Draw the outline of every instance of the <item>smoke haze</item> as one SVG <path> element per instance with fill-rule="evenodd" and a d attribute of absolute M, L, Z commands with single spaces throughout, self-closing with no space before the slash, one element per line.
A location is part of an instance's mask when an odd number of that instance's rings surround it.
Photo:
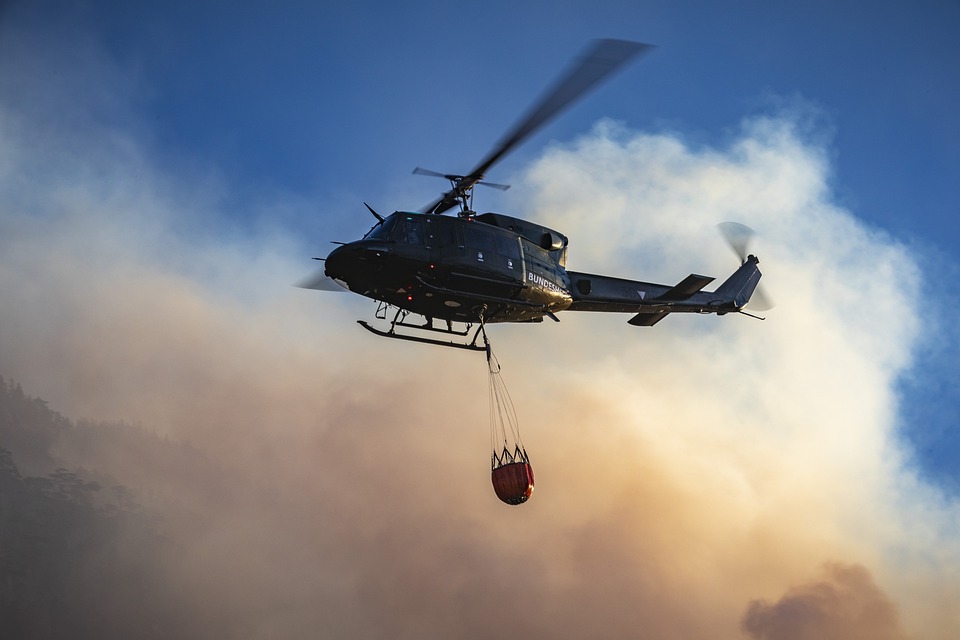
<path fill-rule="evenodd" d="M 161 512 L 176 550 L 157 579 L 191 603 L 171 625 L 188 637 L 488 637 L 506 628 L 530 637 L 657 638 L 954 638 L 960 633 L 960 550 L 957 505 L 917 480 L 897 436 L 897 377 L 914 364 L 922 273 L 902 245 L 860 222 L 834 200 L 826 145 L 805 105 L 746 120 L 724 148 L 694 146 L 675 134 L 634 132 L 607 121 L 570 145 L 553 147 L 515 181 L 515 212 L 570 235 L 570 268 L 673 284 L 691 272 L 725 276 L 737 266 L 713 226 L 731 218 L 757 228 L 760 266 L 777 307 L 763 323 L 743 317 L 669 317 L 652 329 L 628 327 L 625 316 L 562 315 L 560 324 L 494 327 L 491 332 L 538 480 L 531 502 L 513 509 L 496 501 L 489 479 L 485 362 L 476 355 L 376 340 L 353 323 L 373 310 L 363 299 L 292 289 L 327 238 L 299 239 L 300 228 L 270 222 L 293 218 L 304 204 L 281 194 L 238 213 L 215 170 L 153 157 L 149 127 L 135 111 L 136 78 L 86 45 L 76 60 L 35 60 L 38 44 L 19 36 L 0 43 L 0 328 L 0 372 L 72 418 L 134 421 L 171 442 L 188 442 L 198 456 L 178 470 L 159 464 L 160 452 L 112 448 L 58 451 L 69 464 L 114 474 Z M 63 68 L 82 68 L 91 90 L 75 93 Z"/>
<path fill-rule="evenodd" d="M 772 605 L 764 601 L 755 601 L 751 603 L 744 618 L 743 627 L 753 638 L 801 639 L 805 638 L 842 639 L 864 637 L 880 640 L 894 640 L 906 638 L 901 630 L 894 605 L 875 585 L 864 567 L 829 564 L 824 567 L 822 580 L 791 588 L 782 598 Z"/>

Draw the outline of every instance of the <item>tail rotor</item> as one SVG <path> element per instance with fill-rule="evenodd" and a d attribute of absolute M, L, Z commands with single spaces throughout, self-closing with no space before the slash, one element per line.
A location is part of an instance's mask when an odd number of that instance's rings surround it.
<path fill-rule="evenodd" d="M 746 262 L 750 253 L 750 247 L 757 233 L 752 228 L 737 222 L 728 221 L 717 224 L 717 227 L 727 242 L 731 249 L 737 256 L 742 264 Z M 761 284 L 759 285 L 745 307 L 755 311 L 766 311 L 772 309 L 775 305 Z"/>

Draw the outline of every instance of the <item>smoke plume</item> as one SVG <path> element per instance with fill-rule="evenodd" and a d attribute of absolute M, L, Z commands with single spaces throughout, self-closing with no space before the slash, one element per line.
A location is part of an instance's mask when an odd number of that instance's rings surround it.
<path fill-rule="evenodd" d="M 858 220 L 835 201 L 826 144 L 799 110 L 749 118 L 725 146 L 694 146 L 675 134 L 638 132 L 605 122 L 572 144 L 550 148 L 515 184 L 515 212 L 570 235 L 569 268 L 675 284 L 692 271 L 724 277 L 738 266 L 713 227 L 730 218 L 755 227 L 764 281 L 778 305 L 763 323 L 746 317 L 669 317 L 652 329 L 627 326 L 627 316 L 562 315 L 560 323 L 491 328 L 536 474 L 537 488 L 528 504 L 510 509 L 496 500 L 489 482 L 485 362 L 478 355 L 377 340 L 353 323 L 372 312 L 372 302 L 292 288 L 326 238 L 299 239 L 298 228 L 269 222 L 294 218 L 301 202 L 284 196 L 238 211 L 216 170 L 160 160 L 148 125 L 135 110 L 136 79 L 87 42 L 71 55 L 24 58 L 44 49 L 19 36 L 0 43 L 0 354 L 0 372 L 70 417 L 133 422 L 165 443 L 188 443 L 193 455 L 175 462 L 158 445 L 136 449 L 122 444 L 57 452 L 72 465 L 115 475 L 161 513 L 175 551 L 156 577 L 192 604 L 178 621 L 183 637 L 488 637 L 506 628 L 529 637 L 782 638 L 828 637 L 953 638 L 960 630 L 960 547 L 955 536 L 958 507 L 915 478 L 898 441 L 896 379 L 911 365 L 919 330 L 917 295 L 923 275 L 902 244 Z M 80 67 L 88 88 L 79 92 L 65 72 Z M 827 562 L 822 579 L 808 578 Z"/>
<path fill-rule="evenodd" d="M 894 605 L 884 593 L 879 590 L 863 567 L 829 564 L 823 570 L 824 576 L 821 580 L 792 588 L 779 600 L 773 604 L 760 600 L 751 602 L 743 621 L 744 630 L 757 640 L 847 639 L 861 637 L 882 640 L 900 640 L 906 638 L 901 630 Z"/>

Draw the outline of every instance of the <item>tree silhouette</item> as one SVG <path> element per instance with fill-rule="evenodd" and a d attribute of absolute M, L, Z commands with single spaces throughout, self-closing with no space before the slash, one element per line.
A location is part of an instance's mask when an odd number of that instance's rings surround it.
<path fill-rule="evenodd" d="M 193 637 L 182 611 L 188 608 L 171 586 L 159 580 L 165 559 L 174 550 L 157 528 L 158 518 L 140 507 L 134 491 L 118 482 L 106 492 L 99 481 L 89 479 L 92 472 L 64 467 L 51 452 L 79 427 L 48 407 L 44 401 L 26 396 L 21 387 L 0 378 L 0 637 L 24 640 L 47 639 Z M 17 463 L 22 455 L 32 469 L 53 468 L 45 474 L 22 473 Z M 89 422 L 86 446 L 96 446 L 96 433 L 110 433 Z"/>

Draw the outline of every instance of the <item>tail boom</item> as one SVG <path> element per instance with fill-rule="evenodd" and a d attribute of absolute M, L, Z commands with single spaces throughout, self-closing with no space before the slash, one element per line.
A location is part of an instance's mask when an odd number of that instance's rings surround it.
<path fill-rule="evenodd" d="M 635 326 L 652 326 L 671 313 L 715 313 L 719 315 L 734 312 L 740 312 L 749 301 L 762 275 L 758 267 L 759 260 L 751 254 L 737 270 L 713 292 L 703 291 L 703 287 L 714 280 L 710 277 L 692 274 L 676 285 L 670 286 L 569 271 L 573 301 L 568 311 L 625 312 L 636 314 L 627 322 Z"/>

